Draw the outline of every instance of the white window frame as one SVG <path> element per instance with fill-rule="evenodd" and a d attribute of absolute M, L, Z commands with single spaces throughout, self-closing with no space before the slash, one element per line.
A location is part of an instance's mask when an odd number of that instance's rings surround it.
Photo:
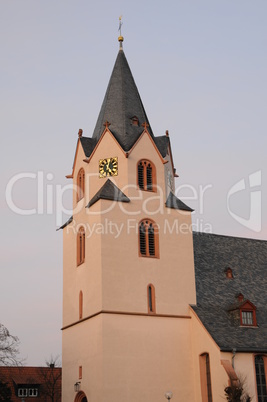
<path fill-rule="evenodd" d="M 36 388 L 29 388 L 28 392 L 28 396 L 31 397 L 37 397 L 38 395 L 38 389 Z"/>
<path fill-rule="evenodd" d="M 28 393 L 27 391 L 29 391 L 25 388 L 18 388 L 18 397 L 27 397 Z"/>

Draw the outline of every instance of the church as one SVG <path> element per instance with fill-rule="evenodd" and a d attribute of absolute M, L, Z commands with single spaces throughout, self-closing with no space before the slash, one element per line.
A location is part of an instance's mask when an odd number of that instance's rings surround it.
<path fill-rule="evenodd" d="M 267 242 L 243 238 L 192 232 L 191 217 L 192 209 L 175 196 L 176 173 L 168 131 L 162 137 L 154 135 L 123 49 L 123 37 L 120 35 L 118 53 L 94 131 L 88 138 L 79 130 L 72 172 L 66 177 L 73 180 L 73 216 L 60 228 L 63 232 L 63 315 L 62 338 L 62 398 L 64 402 L 161 402 L 165 399 L 180 402 L 218 402 L 226 400 L 225 388 L 230 393 L 237 389 L 243 391 L 241 401 L 267 402 L 266 378 L 267 370 L 267 296 L 266 287 L 267 257 Z"/>

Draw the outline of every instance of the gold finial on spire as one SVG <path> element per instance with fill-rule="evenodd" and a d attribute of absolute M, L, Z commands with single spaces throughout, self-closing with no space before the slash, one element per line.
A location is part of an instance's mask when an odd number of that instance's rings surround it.
<path fill-rule="evenodd" d="M 119 29 L 118 29 L 120 33 L 120 37 L 119 35 L 118 40 L 120 43 L 120 49 L 122 49 L 122 43 L 124 39 L 122 35 L 121 34 L 121 28 L 123 23 L 122 22 L 122 14 L 119 18 Z"/>

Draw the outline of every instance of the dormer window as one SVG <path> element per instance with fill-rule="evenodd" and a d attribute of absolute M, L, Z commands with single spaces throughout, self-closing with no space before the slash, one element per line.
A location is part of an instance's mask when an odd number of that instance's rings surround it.
<path fill-rule="evenodd" d="M 239 321 L 239 325 L 245 327 L 257 327 L 256 312 L 256 306 L 247 299 L 244 299 L 243 293 L 239 293 L 236 297 L 237 298 L 237 302 L 230 307 L 228 311 L 232 313 L 235 318 L 235 320 Z"/>
<path fill-rule="evenodd" d="M 242 325 L 253 325 L 253 311 L 242 311 L 241 309 Z"/>
<path fill-rule="evenodd" d="M 244 297 L 242 293 L 239 293 L 237 297 L 238 301 L 239 302 L 243 302 L 244 301 Z"/>
<path fill-rule="evenodd" d="M 137 116 L 135 116 L 131 118 L 131 124 L 134 126 L 139 126 L 139 121 Z"/>
<path fill-rule="evenodd" d="M 256 308 L 253 304 L 248 301 L 244 301 L 246 302 L 240 307 L 240 320 L 241 326 L 257 326 L 256 317 Z"/>
<path fill-rule="evenodd" d="M 232 269 L 229 267 L 225 270 L 226 276 L 226 278 L 231 279 L 233 279 L 234 278 Z"/>

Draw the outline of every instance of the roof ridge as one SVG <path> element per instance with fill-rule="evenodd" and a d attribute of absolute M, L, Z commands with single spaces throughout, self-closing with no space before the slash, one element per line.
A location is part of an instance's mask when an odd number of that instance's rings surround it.
<path fill-rule="evenodd" d="M 267 240 L 263 239 L 258 239 L 247 237 L 243 237 L 239 236 L 229 235 L 214 233 L 201 232 L 193 231 L 193 235 L 206 235 L 222 237 L 238 239 L 245 240 L 250 240 L 254 241 L 263 242 L 267 243 Z"/>

